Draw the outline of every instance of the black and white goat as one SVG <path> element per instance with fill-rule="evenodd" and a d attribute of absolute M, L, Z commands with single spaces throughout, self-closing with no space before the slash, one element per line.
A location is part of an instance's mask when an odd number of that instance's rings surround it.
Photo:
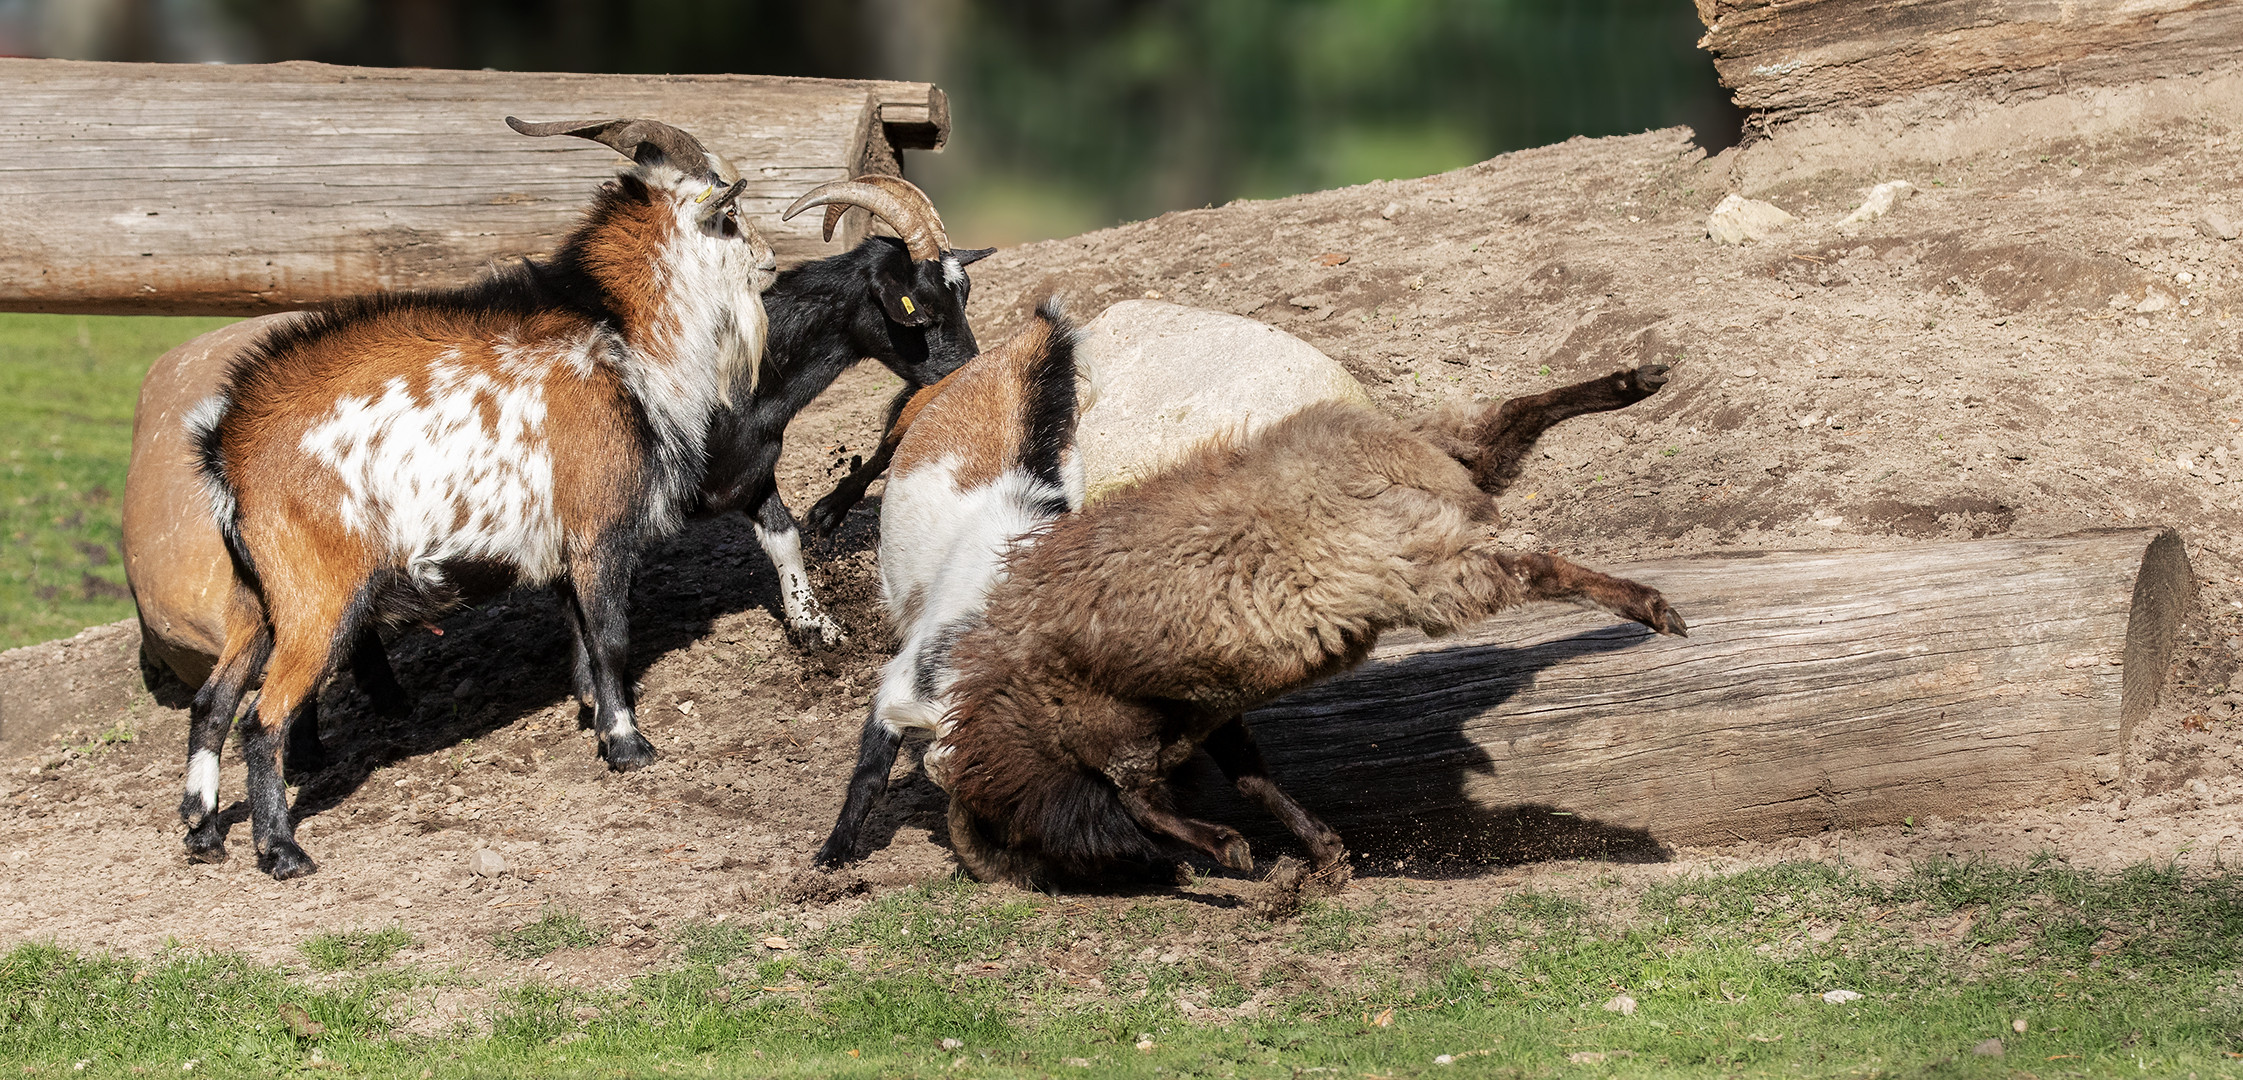
<path fill-rule="evenodd" d="M 893 427 L 893 458 L 882 502 L 879 565 L 884 597 L 902 645 L 888 664 L 862 731 L 859 756 L 838 821 L 814 861 L 835 867 L 851 854 L 864 819 L 885 788 L 901 742 L 911 732 L 937 737 L 948 730 L 949 649 L 960 634 L 978 624 L 988 593 L 1002 577 L 1007 553 L 1082 501 L 1082 468 L 1072 448 L 1078 400 L 1073 328 L 1049 300 L 1025 329 L 908 401 Z"/>
<path fill-rule="evenodd" d="M 979 351 L 965 312 L 971 284 L 964 268 L 996 249 L 953 250 L 931 201 L 917 187 L 898 177 L 868 175 L 815 188 L 791 205 L 784 218 L 824 205 L 827 240 L 849 207 L 862 207 L 888 224 L 900 238 L 872 236 L 849 251 L 784 271 L 762 300 L 770 317 L 770 341 L 752 387 L 736 387 L 732 407 L 719 411 L 708 438 L 710 460 L 700 511 L 713 514 L 737 509 L 751 515 L 759 541 L 777 570 L 784 613 L 793 637 L 812 646 L 838 644 L 844 633 L 816 601 L 804 569 L 798 527 L 777 491 L 774 473 L 787 423 L 847 368 L 862 359 L 877 360 L 905 382 L 887 411 L 890 431 L 911 395 L 956 370 Z M 883 438 L 882 448 L 815 506 L 808 518 L 813 534 L 831 533 L 886 464 L 893 442 Z"/>
<path fill-rule="evenodd" d="M 687 132 L 648 119 L 530 124 L 507 118 L 517 132 L 592 138 L 635 159 L 599 192 L 584 219 L 550 259 L 502 270 L 460 291 L 366 297 L 338 304 L 270 334 L 235 366 L 225 387 L 187 420 L 235 574 L 222 655 L 191 710 L 187 788 L 181 806 L 191 858 L 223 859 L 224 817 L 216 813 L 220 750 L 242 693 L 262 675 L 262 692 L 242 720 L 254 841 L 261 869 L 282 880 L 317 869 L 296 842 L 277 757 L 290 725 L 371 626 L 416 624 L 512 586 L 553 583 L 573 624 L 604 757 L 618 771 L 649 764 L 655 751 L 635 727 L 625 608 L 634 565 L 645 542 L 676 529 L 699 495 L 709 422 L 731 394 L 751 390 L 767 327 L 759 295 L 776 274 L 772 251 L 735 207 L 741 184 Z"/>

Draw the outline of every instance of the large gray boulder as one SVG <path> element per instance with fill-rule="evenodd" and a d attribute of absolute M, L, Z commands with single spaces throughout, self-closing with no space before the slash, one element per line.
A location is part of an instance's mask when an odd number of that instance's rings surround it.
<path fill-rule="evenodd" d="M 1086 502 L 1148 475 L 1208 437 L 1249 434 L 1308 405 L 1328 399 L 1370 405 L 1368 393 L 1342 366 L 1314 347 L 1278 329 L 1244 317 L 1145 299 L 1115 304 L 1085 326 L 1076 356 L 1085 383 L 1076 442 L 1086 473 Z"/>

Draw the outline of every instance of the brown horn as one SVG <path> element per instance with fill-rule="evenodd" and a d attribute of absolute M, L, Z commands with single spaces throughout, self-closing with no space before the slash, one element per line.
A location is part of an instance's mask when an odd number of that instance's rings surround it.
<path fill-rule="evenodd" d="M 508 115 L 507 124 L 521 134 L 538 137 L 570 135 L 601 143 L 645 166 L 664 161 L 681 169 L 712 175 L 718 172 L 711 155 L 693 135 L 671 125 L 649 119 L 617 119 L 529 123 Z"/>
<path fill-rule="evenodd" d="M 848 181 L 838 181 L 819 186 L 801 196 L 781 215 L 784 221 L 813 206 L 827 206 L 823 235 L 830 240 L 843 212 L 850 206 L 860 207 L 883 219 L 904 241 L 913 260 L 936 260 L 951 248 L 940 219 L 928 197 L 914 185 L 899 177 L 867 174 Z"/>

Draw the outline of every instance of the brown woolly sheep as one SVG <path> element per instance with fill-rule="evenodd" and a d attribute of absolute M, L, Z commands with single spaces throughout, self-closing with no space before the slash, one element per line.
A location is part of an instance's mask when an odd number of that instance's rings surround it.
<path fill-rule="evenodd" d="M 1012 551 L 980 621 L 951 648 L 946 722 L 924 759 L 929 776 L 949 792 L 951 841 L 963 864 L 979 878 L 1029 884 L 1157 875 L 1172 867 L 1175 840 L 1242 871 L 1253 866 L 1247 843 L 1230 827 L 1181 817 L 1169 807 L 1162 780 L 1202 744 L 1243 794 L 1266 807 L 1306 844 L 1320 870 L 1345 857 L 1340 837 L 1273 784 L 1239 715 L 1303 685 L 1357 665 L 1386 630 L 1410 625 L 1437 636 L 1526 601 L 1559 600 L 1600 607 L 1666 635 L 1684 635 L 1685 623 L 1656 590 L 1582 568 L 1553 555 L 1509 552 L 1497 547 L 1495 495 L 1517 475 L 1521 454 L 1551 425 L 1570 416 L 1616 409 L 1651 396 L 1667 379 L 1664 365 L 1650 365 L 1467 414 L 1404 422 L 1355 405 L 1316 404 L 1246 439 L 1206 443 L 1143 483 L 1051 524 L 1039 539 Z"/>

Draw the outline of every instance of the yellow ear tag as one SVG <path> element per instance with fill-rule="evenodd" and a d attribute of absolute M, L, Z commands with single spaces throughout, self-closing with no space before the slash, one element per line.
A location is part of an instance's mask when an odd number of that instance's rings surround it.
<path fill-rule="evenodd" d="M 900 302 L 903 309 L 907 315 L 915 313 L 915 307 L 912 299 L 907 295 L 901 297 Z"/>
<path fill-rule="evenodd" d="M 704 202 L 713 194 L 716 189 L 715 185 L 711 185 L 693 201 L 697 204 Z"/>

